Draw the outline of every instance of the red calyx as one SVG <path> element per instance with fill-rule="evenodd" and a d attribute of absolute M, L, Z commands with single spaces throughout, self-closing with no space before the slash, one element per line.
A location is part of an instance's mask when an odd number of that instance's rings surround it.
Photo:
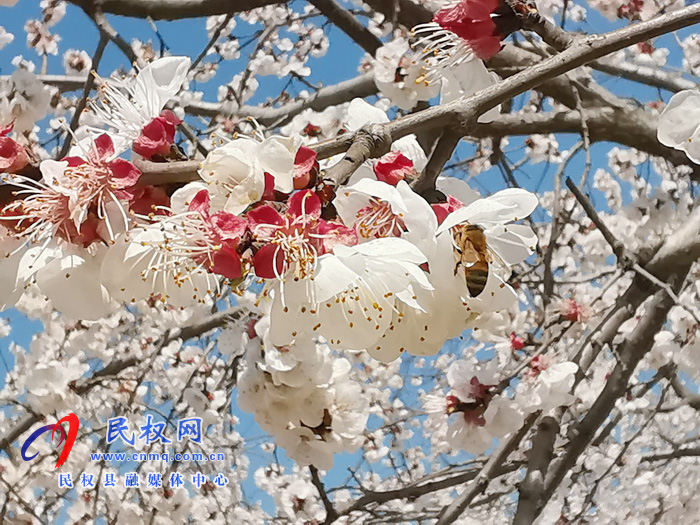
<path fill-rule="evenodd" d="M 374 168 L 374 173 L 378 180 L 396 186 L 400 181 L 405 179 L 405 177 L 414 173 L 414 169 L 413 162 L 398 151 L 391 151 L 379 159 Z"/>
<path fill-rule="evenodd" d="M 174 142 L 176 127 L 182 122 L 171 110 L 164 110 L 161 115 L 153 119 L 142 129 L 138 138 L 134 143 L 132 148 L 134 152 L 149 160 L 153 160 L 153 157 L 159 156 L 164 157 L 168 155 Z"/>

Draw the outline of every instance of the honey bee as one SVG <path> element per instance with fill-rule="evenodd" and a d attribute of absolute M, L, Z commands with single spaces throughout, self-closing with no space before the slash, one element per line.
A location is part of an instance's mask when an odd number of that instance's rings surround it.
<path fill-rule="evenodd" d="M 496 261 L 500 262 L 500 258 L 488 247 L 483 228 L 477 225 L 466 223 L 453 228 L 453 242 L 457 257 L 454 273 L 456 276 L 461 265 L 464 269 L 466 284 L 471 297 L 476 297 L 482 293 L 488 280 L 490 264 Z"/>

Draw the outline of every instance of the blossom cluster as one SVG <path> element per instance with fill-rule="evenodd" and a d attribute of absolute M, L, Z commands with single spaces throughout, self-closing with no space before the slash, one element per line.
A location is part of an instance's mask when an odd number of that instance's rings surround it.
<path fill-rule="evenodd" d="M 428 159 L 414 136 L 403 137 L 381 158 L 367 162 L 344 184 L 336 187 L 324 181 L 322 173 L 339 159 L 317 159 L 312 134 L 268 135 L 254 126 L 248 135 L 221 136 L 199 167 L 197 179 L 174 190 L 142 183 L 142 161 L 164 164 L 181 157 L 174 138 L 181 121 L 167 106 L 180 89 L 191 63 L 188 58 L 168 57 L 154 61 L 128 83 L 101 82 L 99 102 L 90 104 L 89 124 L 78 130 L 68 156 L 41 161 L 39 181 L 28 172 L 28 152 L 11 135 L 12 124 L 2 128 L 3 181 L 15 188 L 13 199 L 0 210 L 2 276 L 0 285 L 3 308 L 12 307 L 33 283 L 63 316 L 84 321 L 97 320 L 116 312 L 122 304 L 160 304 L 181 309 L 214 303 L 230 289 L 241 295 L 248 289 L 258 294 L 259 316 L 247 344 L 245 373 L 240 377 L 239 401 L 296 461 L 329 469 L 334 453 L 355 450 L 361 445 L 369 409 L 362 384 L 348 378 L 351 365 L 338 351 L 362 351 L 387 363 L 404 354 L 435 355 L 447 340 L 480 325 L 483 315 L 515 306 L 517 297 L 508 282 L 510 268 L 533 253 L 537 240 L 529 225 L 519 224 L 539 205 L 535 196 L 524 190 L 509 188 L 484 199 L 459 179 L 441 177 L 436 185 L 445 198 L 431 205 L 410 187 Z M 383 111 L 358 98 L 346 107 L 341 126 L 350 131 L 389 120 Z M 189 389 L 185 397 L 197 406 L 207 401 Z"/>
<path fill-rule="evenodd" d="M 238 382 L 238 404 L 244 410 L 254 413 L 260 427 L 274 437 L 277 444 L 284 448 L 288 456 L 302 466 L 312 464 L 326 471 L 332 467 L 334 454 L 344 452 L 354 452 L 361 446 L 369 412 L 369 401 L 361 384 L 350 377 L 351 363 L 347 359 L 334 356 L 327 345 L 320 344 L 307 336 L 288 346 L 277 346 L 271 343 L 269 325 L 271 318 L 267 317 L 255 323 L 254 334 L 245 350 L 246 366 Z"/>
<path fill-rule="evenodd" d="M 180 88 L 190 59 L 174 57 L 158 60 L 142 70 L 132 84 L 120 89 L 107 83 L 102 90 L 103 102 L 91 108 L 108 127 L 107 131 L 90 128 L 66 158 L 41 162 L 42 180 L 34 181 L 20 173 L 26 161 L 20 146 L 8 137 L 6 182 L 18 186 L 17 198 L 2 209 L 5 306 L 17 300 L 28 281 L 33 279 L 58 310 L 71 317 L 95 320 L 114 310 L 116 304 L 152 300 L 183 308 L 217 296 L 227 283 L 242 290 L 263 281 L 262 298 L 270 302 L 269 341 L 282 347 L 305 337 L 320 336 L 335 349 L 365 349 L 380 360 L 389 361 L 406 351 L 419 355 L 435 354 L 445 340 L 478 323 L 479 314 L 506 308 L 516 300 L 507 282 L 510 266 L 526 259 L 537 242 L 529 226 L 513 224 L 527 217 L 537 206 L 537 198 L 522 189 L 505 190 L 483 200 L 457 180 L 443 180 L 447 201 L 430 205 L 408 185 L 416 174 L 412 160 L 397 149 L 356 173 L 346 186 L 334 188 L 323 182 L 315 151 L 302 144 L 302 137 L 267 136 L 259 131 L 225 140 L 202 161 L 198 179 L 168 194 L 160 187 L 140 185 L 139 167 L 118 155 L 130 146 L 135 155 L 154 161 L 168 161 L 179 120 L 163 107 Z M 350 129 L 378 120 L 377 109 L 358 99 L 349 105 L 347 120 Z M 414 140 L 403 150 L 415 158 L 420 147 Z M 437 312 L 450 304 L 449 316 Z"/>

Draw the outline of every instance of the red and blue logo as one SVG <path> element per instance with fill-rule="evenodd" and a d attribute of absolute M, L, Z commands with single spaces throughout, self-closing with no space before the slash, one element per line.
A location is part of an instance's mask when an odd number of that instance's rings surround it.
<path fill-rule="evenodd" d="M 21 450 L 21 456 L 24 461 L 30 461 L 38 455 L 38 452 L 33 455 L 28 457 L 26 454 L 29 447 L 39 436 L 50 430 L 52 442 L 57 429 L 59 431 L 60 439 L 57 448 L 61 446 L 65 441 L 62 451 L 55 466 L 57 468 L 63 465 L 68 458 L 77 436 L 79 425 L 79 419 L 74 413 L 70 413 L 54 424 L 47 425 L 35 430 L 23 444 Z M 65 430 L 61 423 L 68 423 L 68 431 Z"/>

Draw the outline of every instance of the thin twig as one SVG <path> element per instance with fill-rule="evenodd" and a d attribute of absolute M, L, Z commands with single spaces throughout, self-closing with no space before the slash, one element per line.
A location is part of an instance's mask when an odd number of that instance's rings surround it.
<path fill-rule="evenodd" d="M 226 15 L 226 16 L 223 22 L 217 27 L 209 41 L 205 47 L 192 63 L 190 67 L 189 71 L 193 71 L 206 56 L 211 48 L 215 45 L 221 35 L 223 31 L 227 26 L 233 16 L 233 12 Z"/>
<path fill-rule="evenodd" d="M 601 219 L 597 212 L 590 201 L 579 189 L 568 176 L 566 180 L 566 185 L 573 194 L 588 216 L 602 234 L 606 241 L 611 247 L 619 262 L 623 267 L 628 267 L 636 261 L 626 250 L 624 246 L 612 233 Z"/>
<path fill-rule="evenodd" d="M 86 79 L 81 98 L 76 107 L 70 126 L 70 132 L 67 133 L 67 137 L 59 154 L 59 158 L 63 158 L 67 155 L 71 145 L 74 132 L 78 127 L 82 113 L 86 107 L 89 96 L 95 84 L 95 80 L 98 68 L 101 61 L 107 44 L 109 40 L 108 36 L 104 33 L 100 33 L 99 41 L 92 59 L 92 70 L 93 74 L 89 74 Z"/>

